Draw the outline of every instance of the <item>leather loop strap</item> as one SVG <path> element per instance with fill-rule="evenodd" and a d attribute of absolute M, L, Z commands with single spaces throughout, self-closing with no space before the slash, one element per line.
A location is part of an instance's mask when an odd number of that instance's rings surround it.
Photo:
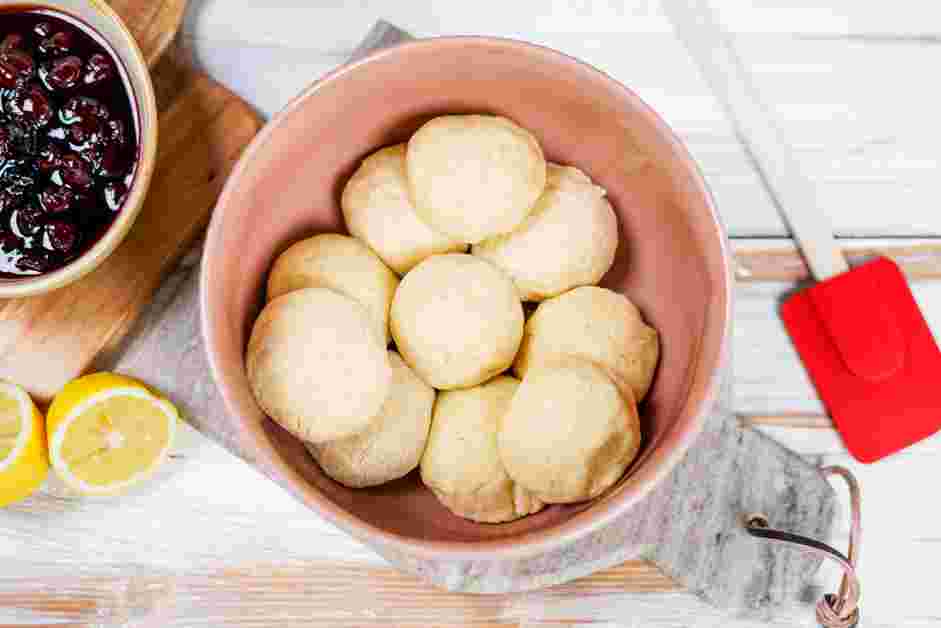
<path fill-rule="evenodd" d="M 838 594 L 828 594 L 819 602 L 816 608 L 817 619 L 822 628 L 855 628 L 859 621 L 859 610 L 860 588 L 856 567 L 858 560 L 861 532 L 861 498 L 858 484 L 852 473 L 843 467 L 833 466 L 821 468 L 823 475 L 838 475 L 846 481 L 850 492 L 852 520 L 850 534 L 848 555 L 844 555 L 835 549 L 819 541 L 784 531 L 771 529 L 767 517 L 761 514 L 752 514 L 745 519 L 745 531 L 753 537 L 774 542 L 790 544 L 805 552 L 811 553 L 833 561 L 840 565 L 844 573 Z"/>

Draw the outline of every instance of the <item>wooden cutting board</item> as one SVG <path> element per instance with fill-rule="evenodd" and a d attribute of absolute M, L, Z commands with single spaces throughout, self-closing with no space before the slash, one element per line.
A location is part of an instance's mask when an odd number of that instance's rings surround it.
<path fill-rule="evenodd" d="M 125 241 L 100 267 L 76 283 L 43 296 L 0 301 L 0 377 L 23 385 L 38 401 L 46 402 L 68 381 L 84 372 L 94 359 L 118 347 L 163 279 L 206 226 L 217 198 L 232 167 L 263 122 L 248 104 L 202 73 L 194 70 L 177 50 L 163 55 L 178 31 L 185 9 L 185 0 L 114 0 L 111 4 L 123 15 L 151 64 L 160 114 L 157 164 L 145 206 Z"/>

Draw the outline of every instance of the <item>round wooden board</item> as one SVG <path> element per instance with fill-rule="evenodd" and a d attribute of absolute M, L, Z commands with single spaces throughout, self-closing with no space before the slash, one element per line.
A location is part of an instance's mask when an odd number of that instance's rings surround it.
<path fill-rule="evenodd" d="M 108 4 L 121 16 L 138 43 L 149 65 L 153 67 L 172 42 L 181 26 L 187 5 L 187 0 L 108 0 Z"/>

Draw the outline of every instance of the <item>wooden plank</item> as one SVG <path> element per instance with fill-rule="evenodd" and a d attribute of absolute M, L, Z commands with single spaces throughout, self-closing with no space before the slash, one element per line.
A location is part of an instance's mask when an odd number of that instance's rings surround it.
<path fill-rule="evenodd" d="M 646 562 L 634 561 L 575 582 L 532 594 L 471 596 L 441 591 L 390 568 L 325 562 L 278 565 L 264 564 L 198 571 L 175 575 L 147 572 L 95 577 L 61 576 L 30 581 L 0 578 L 0 614 L 18 612 L 57 623 L 88 621 L 117 623 L 130 617 L 171 625 L 204 626 L 236 625 L 241 626 L 264 625 L 276 618 L 280 625 L 292 625 L 303 620 L 304 625 L 327 626 L 417 625 L 432 620 L 435 626 L 478 626 L 517 625 L 531 614 L 526 605 L 518 603 L 527 598 L 540 598 L 550 603 L 587 596 L 596 599 L 611 595 L 677 593 L 677 586 Z"/>
<path fill-rule="evenodd" d="M 734 318 L 733 359 L 735 406 L 737 413 L 762 415 L 790 413 L 824 414 L 811 381 L 808 377 L 777 314 L 779 303 L 796 286 L 789 282 L 739 282 L 737 286 Z M 941 281 L 916 281 L 911 284 L 913 295 L 936 339 L 941 339 Z"/>
<path fill-rule="evenodd" d="M 396 615 L 401 620 L 418 620 L 434 614 L 453 620 L 455 615 L 466 618 L 494 619 L 515 595 L 470 596 L 438 590 L 389 567 L 375 567 L 346 563 L 315 562 L 280 565 L 265 564 L 200 571 L 169 577 L 143 576 L 136 580 L 125 576 L 82 578 L 63 576 L 15 586 L 14 582 L 0 579 L 0 607 L 19 608 L 69 620 L 82 620 L 90 610 L 99 610 L 103 601 L 115 604 L 114 600 L 101 600 L 101 592 L 122 590 L 130 580 L 140 589 L 142 599 L 124 600 L 125 604 L 160 604 L 159 596 L 173 595 L 175 606 L 199 605 L 186 611 L 236 609 L 243 620 L 250 612 L 260 618 L 271 612 L 271 606 L 283 601 L 304 599 L 304 612 L 314 617 L 341 617 L 361 613 L 366 599 L 369 608 Z M 569 584 L 548 588 L 546 595 L 555 598 L 588 594 L 623 593 L 669 593 L 679 591 L 676 585 L 647 562 L 633 561 Z M 352 591 L 358 592 L 354 598 L 348 594 Z M 9 586 L 19 590 L 10 593 Z M 375 617 L 383 622 L 389 618 Z"/>
<path fill-rule="evenodd" d="M 769 88 L 794 93 L 785 109 L 812 172 L 834 190 L 843 234 L 937 233 L 933 183 L 918 178 L 936 168 L 930 134 L 918 132 L 930 119 L 919 104 L 919 77 L 897 71 L 898 61 L 918 61 L 920 41 L 936 37 L 937 9 L 932 3 L 900 1 L 891 6 L 846 1 L 765 0 L 723 3 L 719 9 L 740 32 L 795 33 L 779 40 L 762 34 L 752 41 Z M 217 448 L 200 445 L 179 455 L 162 478 L 141 495 L 93 504 L 45 493 L 30 501 L 34 509 L 0 511 L 0 546 L 8 559 L 3 572 L 19 578 L 0 582 L 0 593 L 12 593 L 27 579 L 97 572 L 109 566 L 125 577 L 87 592 L 100 610 L 139 584 L 223 564 L 248 573 L 258 561 L 271 566 L 308 560 L 311 566 L 354 563 L 364 569 L 382 569 L 367 551 L 296 505 L 288 496 L 236 460 L 213 453 Z M 623 56 L 622 68 L 643 79 L 640 90 L 684 135 L 707 172 L 734 234 L 784 235 L 766 226 L 764 200 L 732 138 L 710 116 L 710 109 L 670 60 L 648 63 L 658 49 L 633 34 L 644 28 L 643 0 L 624 3 L 623 13 L 614 13 L 613 2 L 500 5 L 500 12 L 417 3 L 319 3 L 317 8 L 299 0 L 277 0 L 253 7 L 207 0 L 194 15 L 213 17 L 202 32 L 234 33 L 229 40 L 198 41 L 199 54 L 216 76 L 237 75 L 236 89 L 273 112 L 310 79 L 343 58 L 330 37 L 358 40 L 376 14 L 395 20 L 401 12 L 450 31 L 541 30 L 565 43 L 583 37 L 582 48 L 604 67 L 606 57 Z M 553 597 L 551 591 L 513 597 L 493 618 L 481 617 L 471 597 L 466 614 L 428 616 L 437 606 L 416 595 L 425 608 L 408 608 L 391 615 L 350 586 L 346 603 L 313 615 L 305 587 L 271 598 L 259 582 L 259 590 L 244 592 L 235 585 L 218 614 L 178 601 L 166 623 L 118 614 L 119 622 L 173 626 L 365 625 L 440 626 L 555 626 L 757 628 L 765 623 L 725 616 L 683 593 L 576 592 Z M 911 500 L 909 488 L 936 471 L 941 444 L 929 442 L 902 456 L 871 467 L 854 467 L 863 481 L 866 533 L 863 556 L 864 620 L 866 628 L 929 628 L 939 623 L 929 566 L 940 560 L 935 501 Z M 810 413 L 805 426 L 758 416 L 753 423 L 794 449 L 824 463 L 851 464 L 832 430 L 822 429 L 813 391 L 776 327 L 775 301 L 790 284 L 740 285 L 736 315 L 736 386 L 738 411 L 765 414 L 795 409 Z M 941 330 L 941 301 L 931 283 L 914 286 L 933 328 Z M 46 625 L 53 620 L 0 604 L 0 625 Z M 806 606 L 781 609 L 774 626 L 811 626 L 813 612 Z M 239 33 L 284 34 L 267 48 L 239 43 Z M 828 71 L 801 61 L 784 73 L 789 53 L 799 60 L 815 54 L 832 64 Z M 243 17 L 241 11 L 280 12 L 283 24 Z M 892 120 L 900 93 L 911 119 Z M 817 581 L 831 591 L 837 573 L 825 569 Z M 90 617 L 65 626 L 101 625 L 102 618 Z M 804 47 L 807 36 L 818 37 L 825 45 Z M 910 218 L 910 231 L 897 230 Z M 64 582 L 61 595 L 73 590 Z M 873 98 L 861 100 L 867 88 Z M 213 584 L 224 590 L 224 578 Z"/>
<path fill-rule="evenodd" d="M 368 25 L 381 16 L 418 35 L 446 32 L 491 32 L 502 35 L 521 32 L 597 33 L 667 33 L 671 30 L 655 0 L 594 0 L 575 2 L 565 0 L 507 3 L 500 0 L 481 0 L 473 5 L 459 4 L 444 8 L 433 0 L 416 0 L 392 4 L 378 0 L 365 0 L 356 3 L 328 0 L 317 3 L 316 10 L 303 0 L 270 0 L 263 5 L 248 3 L 235 7 L 225 0 L 204 0 L 187 25 L 188 32 L 201 34 L 216 28 L 230 41 L 298 47 L 310 46 L 310 17 L 320 18 L 341 29 L 351 25 Z M 734 33 L 793 34 L 823 37 L 858 36 L 881 36 L 886 39 L 917 42 L 938 33 L 935 7 L 920 0 L 899 0 L 895 10 L 887 11 L 883 5 L 862 3 L 852 0 L 830 0 L 825 3 L 813 0 L 727 0 L 715 5 L 729 29 Z"/>
<path fill-rule="evenodd" d="M 97 355 L 118 345 L 170 268 L 203 230 L 228 173 L 261 124 L 253 110 L 233 94 L 201 73 L 186 72 L 173 100 L 165 104 L 160 119 L 160 137 L 157 164 L 145 206 L 125 241 L 105 263 L 80 281 L 42 297 L 4 301 L 0 306 L 0 376 L 22 384 L 39 400 L 47 400 L 69 380 L 82 373 Z"/>
<path fill-rule="evenodd" d="M 805 171 L 818 188 L 821 211 L 829 213 L 838 235 L 848 237 L 941 236 L 941 215 L 934 210 L 938 194 L 936 174 L 941 161 L 930 133 L 926 133 L 941 105 L 941 93 L 913 73 L 897 72 L 897 68 L 941 63 L 941 45 L 873 45 L 845 39 L 805 39 L 798 35 L 743 34 L 736 40 L 766 101 L 770 102 Z M 742 148 L 684 50 L 669 31 L 641 33 L 632 16 L 610 22 L 624 29 L 613 33 L 605 23 L 566 31 L 552 21 L 503 22 L 483 13 L 467 25 L 450 23 L 415 32 L 429 35 L 468 32 L 515 36 L 553 47 L 598 66 L 636 91 L 675 128 L 703 169 L 732 236 L 786 237 L 787 232 Z M 265 43 L 244 32 L 241 19 L 208 19 L 223 7 L 212 2 L 195 13 L 197 23 L 189 31 L 200 64 L 268 115 L 275 112 L 314 78 L 342 62 L 372 21 L 348 17 L 372 12 L 395 21 L 400 9 L 380 10 L 376 4 L 344 11 L 331 6 L 305 7 L 287 4 L 264 11 L 244 4 L 231 9 L 253 19 L 251 33 L 278 32 L 276 24 L 285 23 L 283 43 Z M 304 29 L 304 38 L 290 39 L 292 29 Z M 905 116 L 897 115 L 901 101 L 905 101 Z"/>
<path fill-rule="evenodd" d="M 108 0 L 108 4 L 121 16 L 138 43 L 149 65 L 153 66 L 171 43 L 179 29 L 186 10 L 187 0 Z"/>
<path fill-rule="evenodd" d="M 134 494 L 107 500 L 83 500 L 44 492 L 25 503 L 0 512 L 0 546 L 7 557 L 0 581 L 0 620 L 43 624 L 55 621 L 80 621 L 77 615 L 33 613 L 8 601 L 32 600 L 50 607 L 87 604 L 98 614 L 94 622 L 107 624 L 113 613 L 127 613 L 145 625 L 148 618 L 164 626 L 267 626 L 276 620 L 281 626 L 402 625 L 520 624 L 609 622 L 616 626 L 689 626 L 759 628 L 763 623 L 732 619 L 684 593 L 658 590 L 666 585 L 650 572 L 648 589 L 637 593 L 626 583 L 638 580 L 635 562 L 562 587 L 502 598 L 499 608 L 485 605 L 492 598 L 441 593 L 414 579 L 399 575 L 358 544 L 313 515 L 276 486 L 227 452 L 186 430 L 173 461 L 155 481 Z M 782 442 L 823 463 L 850 464 L 863 482 L 866 531 L 863 578 L 866 594 L 866 617 L 873 628 L 913 628 L 932 611 L 929 579 L 901 577 L 884 564 L 926 565 L 941 558 L 941 539 L 937 539 L 936 504 L 929 499 L 909 504 L 909 493 L 898 488 L 937 467 L 941 446 L 922 450 L 920 455 L 896 458 L 876 466 L 853 465 L 829 430 L 762 427 Z M 780 609 L 775 626 L 811 625 L 809 606 Z M 815 582 L 830 591 L 838 575 L 826 567 Z M 845 544 L 845 521 L 839 522 L 833 544 Z M 899 527 L 898 512 L 906 512 L 906 525 Z M 899 596 L 907 599 L 905 610 L 897 607 Z"/>
<path fill-rule="evenodd" d="M 834 429 L 831 419 L 825 415 L 805 414 L 794 413 L 790 414 L 762 415 L 744 415 L 740 416 L 740 421 L 743 427 L 760 427 L 765 426 L 798 428 L 803 429 L 826 429 L 830 430 Z"/>
<path fill-rule="evenodd" d="M 793 282 L 807 280 L 810 276 L 806 263 L 795 244 L 790 239 L 774 239 L 770 240 L 737 238 L 732 241 L 736 264 L 736 279 L 740 281 L 782 281 Z M 898 263 L 908 278 L 920 280 L 941 278 L 941 240 L 880 239 L 868 240 L 842 239 L 839 243 L 851 266 L 860 264 L 876 256 L 887 256 Z"/>

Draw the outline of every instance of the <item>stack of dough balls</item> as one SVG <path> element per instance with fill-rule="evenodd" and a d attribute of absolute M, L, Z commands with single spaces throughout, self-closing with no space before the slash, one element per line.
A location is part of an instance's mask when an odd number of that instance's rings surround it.
<path fill-rule="evenodd" d="M 405 476 L 419 467 L 422 480 L 444 506 L 463 518 L 489 523 L 508 522 L 539 511 L 547 505 L 584 501 L 600 495 L 618 481 L 640 450 L 641 434 L 637 405 L 649 391 L 659 357 L 659 336 L 624 295 L 595 286 L 612 266 L 618 244 L 618 222 L 604 190 L 577 168 L 547 162 L 536 137 L 509 119 L 490 115 L 444 115 L 426 122 L 406 143 L 382 148 L 364 158 L 343 189 L 340 204 L 350 235 L 320 234 L 296 243 L 278 256 L 268 276 L 266 305 L 253 327 L 246 354 L 247 375 L 258 403 L 269 416 L 301 440 L 327 475 L 351 489 L 376 486 Z M 533 303 L 534 310 L 526 321 L 522 302 Z"/>

